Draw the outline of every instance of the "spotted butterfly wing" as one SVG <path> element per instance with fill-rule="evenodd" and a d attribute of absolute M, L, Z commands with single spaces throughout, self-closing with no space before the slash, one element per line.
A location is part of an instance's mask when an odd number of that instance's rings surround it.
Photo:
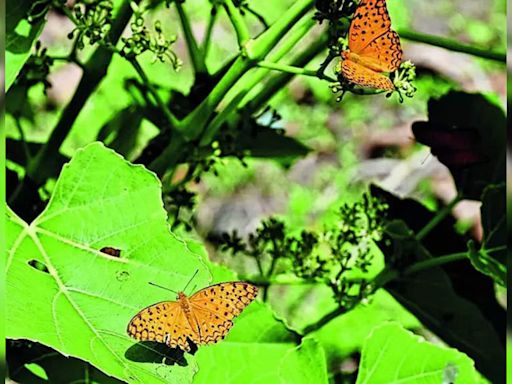
<path fill-rule="evenodd" d="M 387 77 L 377 73 L 363 66 L 353 62 L 349 60 L 344 60 L 341 65 L 341 67 L 344 77 L 352 83 L 372 88 L 392 91 L 394 88 L 394 86 L 390 79 Z"/>
<path fill-rule="evenodd" d="M 164 301 L 145 308 L 132 318 L 127 329 L 128 334 L 137 340 L 142 341 L 154 341 L 166 344 L 173 348 L 178 347 L 185 351 L 190 352 L 191 346 L 188 340 L 190 340 L 197 344 L 199 343 L 197 331 L 189 324 L 179 301 Z"/>
<path fill-rule="evenodd" d="M 367 87 L 393 91 L 394 86 L 390 79 L 380 72 L 392 72 L 400 66 L 402 51 L 398 34 L 391 29 L 391 21 L 387 9 L 385 0 L 362 0 L 357 8 L 349 29 L 348 50 L 342 53 L 341 71 L 345 79 L 351 83 Z"/>
<path fill-rule="evenodd" d="M 359 53 L 374 40 L 391 29 L 391 21 L 387 9 L 385 0 L 361 0 L 352 19 L 349 31 L 349 49 L 355 53 Z"/>
<path fill-rule="evenodd" d="M 233 324 L 232 319 L 241 313 L 244 308 L 253 301 L 257 294 L 257 286 L 242 282 L 228 282 L 210 286 L 197 292 L 189 298 L 180 292 L 178 301 L 164 301 L 145 308 L 132 318 L 127 329 L 128 334 L 138 340 L 145 341 L 154 341 L 164 343 L 174 348 L 178 347 L 187 352 L 191 351 L 191 342 L 197 345 L 213 344 L 224 338 Z"/>
<path fill-rule="evenodd" d="M 233 324 L 232 319 L 240 314 L 244 308 L 254 300 L 257 294 L 257 287 L 248 283 L 240 282 L 234 282 L 230 283 L 222 283 L 205 288 L 194 294 L 190 299 L 191 306 L 198 322 L 200 335 L 200 344 L 212 344 L 224 338 Z"/>

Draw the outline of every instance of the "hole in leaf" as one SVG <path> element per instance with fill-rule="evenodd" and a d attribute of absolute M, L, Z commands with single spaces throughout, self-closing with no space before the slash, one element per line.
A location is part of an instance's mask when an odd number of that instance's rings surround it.
<path fill-rule="evenodd" d="M 116 257 L 120 257 L 121 253 L 121 251 L 122 250 L 111 247 L 104 247 L 100 249 L 100 252 Z"/>
<path fill-rule="evenodd" d="M 45 273 L 49 273 L 49 271 L 46 265 L 38 260 L 33 259 L 27 262 L 33 268 L 37 270 Z"/>

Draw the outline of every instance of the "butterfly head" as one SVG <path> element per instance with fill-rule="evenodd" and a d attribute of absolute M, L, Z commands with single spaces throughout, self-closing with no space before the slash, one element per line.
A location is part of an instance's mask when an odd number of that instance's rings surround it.
<path fill-rule="evenodd" d="M 177 295 L 178 295 L 178 300 L 181 301 L 185 299 L 187 297 L 184 292 L 180 291 Z"/>

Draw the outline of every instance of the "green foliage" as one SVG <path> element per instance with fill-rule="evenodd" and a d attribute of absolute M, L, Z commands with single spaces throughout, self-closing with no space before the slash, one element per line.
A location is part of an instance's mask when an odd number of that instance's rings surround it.
<path fill-rule="evenodd" d="M 176 40 L 176 35 L 167 39 L 163 33 L 160 21 L 155 22 L 154 27 L 154 38 L 144 24 L 145 21 L 143 16 L 145 10 L 136 5 L 136 3 L 130 3 L 134 9 L 134 19 L 130 25 L 132 36 L 128 38 L 122 38 L 123 46 L 121 50 L 121 55 L 129 59 L 133 59 L 145 52 L 149 51 L 153 53 L 152 61 L 160 60 L 162 63 L 167 59 L 177 71 L 182 64 L 178 57 L 171 49 Z"/>
<path fill-rule="evenodd" d="M 45 22 L 45 14 L 48 9 L 44 8 L 44 12 L 35 20 L 31 23 L 27 18 L 27 14 L 32 5 L 32 1 L 19 1 L 9 0 L 6 5 L 6 51 L 5 88 L 7 91 L 16 78 L 18 73 L 30 55 L 32 47 L 43 29 Z"/>
<path fill-rule="evenodd" d="M 67 35 L 71 39 L 75 39 L 76 48 L 80 50 L 84 49 L 86 43 L 93 45 L 100 42 L 107 43 L 106 39 L 111 28 L 113 14 L 113 2 L 109 0 L 103 0 L 101 1 L 83 1 L 75 3 L 73 9 L 73 14 L 76 27 Z M 62 6 L 66 7 L 63 3 Z"/>
<path fill-rule="evenodd" d="M 452 90 L 476 86 L 451 75 L 444 62 L 405 63 L 391 76 L 399 97 L 386 98 L 334 79 L 357 1 L 325 0 L 279 0 L 271 3 L 241 0 L 162 1 L 158 0 L 39 0 L 32 2 L 8 0 L 6 69 L 7 195 L 7 362 L 10 378 L 20 383 L 165 383 L 245 383 L 249 382 L 294 383 L 431 382 L 473 383 L 481 381 L 472 364 L 492 382 L 503 382 L 505 312 L 494 288 L 505 287 L 504 116 L 498 95 L 469 94 Z M 175 296 L 150 286 L 149 281 L 179 291 L 197 269 L 198 273 L 186 293 L 215 282 L 243 280 L 260 286 L 260 296 L 237 319 L 225 340 L 190 354 L 153 342 L 137 342 L 126 334 L 126 324 L 141 308 Z M 411 40 L 491 60 L 470 60 L 476 80 L 486 73 L 501 74 L 505 55 L 492 49 L 504 49 L 504 1 L 497 0 L 482 18 L 462 16 L 447 2 L 440 7 L 448 15 L 424 34 L 411 30 L 428 19 L 415 10 L 420 3 L 389 0 L 389 11 L 406 53 Z M 428 121 L 414 123 L 414 133 L 450 170 L 460 195 L 444 207 L 424 167 L 401 178 L 420 148 L 395 137 L 414 120 L 423 120 L 428 111 Z M 481 201 L 482 240 L 469 231 L 456 230 L 450 211 L 463 197 Z M 429 203 L 430 212 L 414 199 L 400 199 L 367 183 L 376 179 L 385 187 Z M 340 105 L 330 90 L 333 86 L 348 92 Z M 436 36 L 446 20 L 452 39 Z M 403 328 L 426 335 L 426 343 Z M 101 252 L 106 247 L 120 253 L 111 255 Z M 40 34 L 48 19 L 48 33 Z M 451 348 L 438 346 L 440 339 Z"/>
<path fill-rule="evenodd" d="M 493 381 L 499 382 L 503 379 L 504 347 L 501 341 L 499 326 L 494 320 L 503 315 L 503 310 L 496 302 L 494 295 L 494 282 L 473 269 L 469 263 L 465 241 L 454 229 L 453 219 L 445 218 L 425 237 L 425 241 L 421 244 L 414 232 L 429 223 L 435 216 L 414 200 L 407 199 L 401 200 L 374 187 L 373 194 L 383 199 L 389 206 L 389 215 L 398 218 L 388 226 L 384 240 L 379 245 L 385 257 L 387 267 L 391 270 L 383 274 L 381 283 L 391 294 L 426 326 L 449 344 L 468 354 L 475 362 L 478 369 Z M 438 267 L 436 261 L 443 257 L 459 261 L 453 263 L 453 267 Z M 476 296 L 476 292 L 492 295 L 483 300 Z M 469 284 L 472 288 L 471 292 L 459 290 Z M 406 271 L 393 278 L 393 270 Z"/>
<path fill-rule="evenodd" d="M 170 234 L 161 204 L 159 182 L 155 177 L 140 166 L 132 166 L 111 151 L 98 144 L 93 144 L 78 153 L 60 176 L 49 204 L 44 212 L 29 226 L 11 212 L 7 226 L 9 255 L 7 262 L 8 338 L 26 338 L 43 343 L 67 355 L 78 357 L 93 364 L 109 374 L 127 381 L 158 382 L 156 368 L 125 359 L 124 353 L 133 343 L 125 334 L 126 324 L 139 309 L 160 300 L 162 294 L 147 284 L 150 279 L 174 287 L 183 287 L 194 271 L 198 269 L 197 283 L 205 285 L 209 278 L 209 273 L 201 258 L 187 250 L 184 243 Z M 174 374 L 182 381 L 188 381 L 195 371 L 195 363 L 191 361 L 190 365 Z M 121 258 L 108 257 L 98 251 L 105 246 L 121 249 Z M 47 266 L 45 271 L 31 267 L 32 259 Z M 33 309 L 30 313 L 23 310 L 29 306 Z M 32 283 L 40 287 L 34 292 Z M 40 319 L 35 326 L 33 318 Z M 161 255 L 172 254 L 172 258 Z"/>
<path fill-rule="evenodd" d="M 373 242 L 381 240 L 382 236 L 386 206 L 367 195 L 363 195 L 363 200 L 352 205 L 345 204 L 340 208 L 337 225 L 319 233 L 303 230 L 299 236 L 289 235 L 284 223 L 273 218 L 263 222 L 254 235 L 250 234 L 246 242 L 239 237 L 236 231 L 230 234 L 224 233 L 220 240 L 220 248 L 234 255 L 241 254 L 255 259 L 260 275 L 270 279 L 277 272 L 291 269 L 297 277 L 314 282 L 322 282 L 330 287 L 334 296 L 340 307 L 349 310 L 366 297 L 367 284 L 363 277 L 368 274 L 373 258 L 371 247 Z"/>
<path fill-rule="evenodd" d="M 140 308 L 167 298 L 148 284 L 149 279 L 181 290 L 195 270 L 200 270 L 194 281 L 194 285 L 205 285 L 210 278 L 203 256 L 189 250 L 188 246 L 169 232 L 161 202 L 158 179 L 140 166 L 133 166 L 111 151 L 98 144 L 92 144 L 77 153 L 59 177 L 52 199 L 45 211 L 29 226 L 10 211 L 7 225 L 9 256 L 7 267 L 8 323 L 7 333 L 10 338 L 28 338 L 52 347 L 62 353 L 83 359 L 121 380 L 144 383 L 165 382 L 171 377 L 178 382 L 189 382 L 198 369 L 204 366 L 208 381 L 212 374 L 227 374 L 223 371 L 211 371 L 207 368 L 224 360 L 226 367 L 233 356 L 250 363 L 255 372 L 264 372 L 263 368 L 272 362 L 283 373 L 275 372 L 280 376 L 293 372 L 300 376 L 302 371 L 327 379 L 321 349 L 316 342 L 306 340 L 297 348 L 288 332 L 273 317 L 267 307 L 257 303 L 245 312 L 224 344 L 199 351 L 195 357 L 187 357 L 185 366 L 176 367 L 159 364 L 149 365 L 144 363 L 167 356 L 145 345 L 137 345 L 125 334 L 126 324 Z M 115 247 L 121 251 L 120 258 L 108 256 L 98 250 L 105 246 Z M 224 278 L 233 275 L 212 266 L 214 276 L 219 274 Z M 32 284 L 37 284 L 41 288 L 30 294 Z M 310 355 L 317 356 L 314 363 L 304 358 Z M 28 306 L 32 307 L 30 314 L 23 310 Z M 134 203 L 144 197 L 144 204 Z M 171 360 L 183 358 L 168 356 Z M 33 318 L 39 319 L 35 326 Z M 256 358 L 246 359 L 251 354 Z"/>
<path fill-rule="evenodd" d="M 442 383 L 474 383 L 483 382 L 478 376 L 470 359 L 456 350 L 433 345 L 405 330 L 396 324 L 388 324 L 375 328 L 369 335 L 363 347 L 359 375 L 356 383 Z"/>
<path fill-rule="evenodd" d="M 482 206 L 481 211 L 484 234 L 484 239 L 480 250 L 476 250 L 476 246 L 472 241 L 469 245 L 469 257 L 474 266 L 480 271 L 492 277 L 496 282 L 502 286 L 506 286 L 507 271 L 506 262 L 506 224 L 505 189 L 504 185 L 495 186 L 491 184 L 484 192 L 482 199 Z"/>

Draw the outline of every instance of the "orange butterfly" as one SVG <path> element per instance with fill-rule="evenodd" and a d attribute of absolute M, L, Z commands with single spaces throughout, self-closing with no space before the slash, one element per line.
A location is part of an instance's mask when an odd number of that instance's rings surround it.
<path fill-rule="evenodd" d="M 385 0 L 361 0 L 357 8 L 349 29 L 348 50 L 342 52 L 341 73 L 351 83 L 367 87 L 391 91 L 396 89 L 389 78 L 382 74 L 382 72 L 393 72 L 401 65 L 402 51 L 398 34 L 391 29 L 391 21 L 387 9 Z"/>
<path fill-rule="evenodd" d="M 143 309 L 132 318 L 127 328 L 128 334 L 138 340 L 145 341 L 158 341 L 174 348 L 178 347 L 187 352 L 191 351 L 189 340 L 198 345 L 213 344 L 224 338 L 233 324 L 232 319 L 241 313 L 243 309 L 255 299 L 258 291 L 257 287 L 251 284 L 243 282 L 226 282 L 207 287 L 188 297 L 182 292 L 178 292 L 178 301 L 163 301 Z"/>

